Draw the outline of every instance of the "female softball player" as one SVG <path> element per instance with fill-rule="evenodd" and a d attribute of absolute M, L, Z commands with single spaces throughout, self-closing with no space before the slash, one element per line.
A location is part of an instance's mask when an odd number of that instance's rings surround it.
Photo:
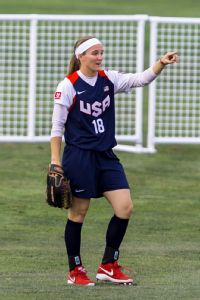
<path fill-rule="evenodd" d="M 54 96 L 55 101 L 52 120 L 51 141 L 51 163 L 62 167 L 66 176 L 70 181 L 73 197 L 73 205 L 68 211 L 68 218 L 65 230 L 65 240 L 69 264 L 69 272 L 67 276 L 68 284 L 84 285 L 91 286 L 95 284 L 88 276 L 82 262 L 80 253 L 81 241 L 81 229 L 92 198 L 98 198 L 104 196 L 113 209 L 113 215 L 108 225 L 106 236 L 106 241 L 104 254 L 96 275 L 97 280 L 121 284 L 133 284 L 133 279 L 123 273 L 118 262 L 120 246 L 124 237 L 133 208 L 133 204 L 126 176 L 122 165 L 112 149 L 116 145 L 115 134 L 115 111 L 114 94 L 124 92 L 129 92 L 132 88 L 145 86 L 152 82 L 167 64 L 177 63 L 177 52 L 168 52 L 143 73 L 127 74 L 109 70 L 100 70 L 104 54 L 104 47 L 98 39 L 89 36 L 80 39 L 75 44 L 69 68 L 69 74 L 59 83 Z M 63 154 L 61 164 L 60 156 L 63 131 L 66 143 Z"/>

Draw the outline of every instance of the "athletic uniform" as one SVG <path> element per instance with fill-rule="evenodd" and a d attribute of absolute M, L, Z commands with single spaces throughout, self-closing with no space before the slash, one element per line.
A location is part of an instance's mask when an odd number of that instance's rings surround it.
<path fill-rule="evenodd" d="M 53 118 L 53 126 L 51 136 L 61 136 L 63 126 L 64 128 L 64 135 L 66 144 L 63 155 L 62 165 L 66 176 L 70 181 L 72 191 L 74 196 L 82 198 L 100 198 L 105 191 L 115 190 L 129 187 L 123 168 L 119 160 L 111 149 L 116 146 L 115 133 L 115 111 L 114 94 L 122 92 L 130 92 L 133 87 L 140 87 L 150 83 L 156 76 L 150 68 L 141 73 L 131 74 L 125 74 L 114 71 L 108 71 L 100 70 L 95 77 L 89 78 L 83 75 L 80 70 L 73 73 L 66 77 L 63 81 L 59 83 L 54 96 L 55 104 Z"/>
<path fill-rule="evenodd" d="M 107 281 L 116 284 L 134 284 L 134 280 L 130 277 L 122 272 L 122 267 L 118 264 L 119 256 L 119 249 L 125 235 L 132 209 L 131 198 L 127 192 L 123 194 L 116 191 L 120 189 L 128 189 L 129 187 L 123 168 L 119 160 L 111 149 L 116 146 L 115 133 L 115 111 L 114 94 L 122 92 L 130 92 L 132 88 L 145 86 L 155 79 L 156 75 L 153 71 L 153 67 L 150 68 L 140 73 L 130 74 L 132 73 L 125 74 L 114 71 L 99 70 L 95 76 L 91 77 L 87 77 L 79 70 L 72 73 L 59 83 L 54 96 L 55 103 L 53 112 L 51 137 L 62 137 L 64 132 L 65 141 L 66 143 L 63 155 L 62 164 L 65 175 L 69 180 L 73 195 L 77 197 L 73 199 L 74 205 L 72 205 L 65 229 L 65 241 L 69 265 L 69 272 L 67 275 L 67 283 L 70 284 L 88 286 L 94 286 L 95 282 L 88 277 L 86 270 L 83 266 L 80 252 L 81 248 L 81 234 L 83 222 L 89 205 L 89 202 L 85 199 L 101 197 L 107 191 L 111 191 L 116 190 L 115 194 L 110 193 L 109 200 L 113 207 L 114 214 L 110 220 L 107 228 L 105 242 L 105 250 L 100 264 L 97 270 L 96 277 L 97 281 Z M 73 69 L 78 61 L 82 63 L 82 66 L 87 72 L 89 67 L 87 62 L 94 66 L 101 63 L 103 56 L 103 46 L 101 42 L 94 37 L 90 37 L 85 40 L 79 40 L 75 45 L 75 50 L 71 62 Z M 59 147 L 59 143 L 53 144 L 53 153 L 57 159 Z M 90 50 L 83 60 L 81 55 L 84 55 L 89 48 Z M 80 211 L 78 205 L 82 205 Z"/>

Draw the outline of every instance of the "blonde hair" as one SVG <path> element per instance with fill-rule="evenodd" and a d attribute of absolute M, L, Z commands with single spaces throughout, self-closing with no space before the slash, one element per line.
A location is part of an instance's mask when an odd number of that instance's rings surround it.
<path fill-rule="evenodd" d="M 75 46 L 74 44 L 73 54 L 70 60 L 68 74 L 69 75 L 76 71 L 80 69 L 80 60 L 76 58 L 75 53 L 76 48 L 84 42 L 94 37 L 92 36 L 84 36 L 86 37 L 81 37 L 80 39 L 76 41 Z"/>

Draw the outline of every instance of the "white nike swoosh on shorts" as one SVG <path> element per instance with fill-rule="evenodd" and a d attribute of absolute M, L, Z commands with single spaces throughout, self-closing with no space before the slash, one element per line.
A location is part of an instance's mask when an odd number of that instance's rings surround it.
<path fill-rule="evenodd" d="M 85 191 L 84 189 L 75 189 L 75 193 L 76 191 L 77 193 Z"/>

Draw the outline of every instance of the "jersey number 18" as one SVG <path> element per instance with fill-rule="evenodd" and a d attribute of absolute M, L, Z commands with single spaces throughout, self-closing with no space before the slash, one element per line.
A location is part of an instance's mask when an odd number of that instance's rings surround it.
<path fill-rule="evenodd" d="M 93 120 L 92 122 L 94 126 L 95 132 L 96 134 L 101 133 L 103 133 L 105 130 L 104 126 L 103 121 L 100 117 L 99 119 Z"/>

